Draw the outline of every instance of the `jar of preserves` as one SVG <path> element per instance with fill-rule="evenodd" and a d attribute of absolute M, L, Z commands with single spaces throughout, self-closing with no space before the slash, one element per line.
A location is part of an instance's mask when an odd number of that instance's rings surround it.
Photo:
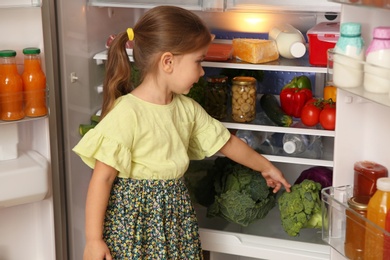
<path fill-rule="evenodd" d="M 365 231 L 366 228 L 365 223 L 365 219 L 367 216 L 367 208 L 370 198 L 369 196 L 353 196 L 348 201 L 348 205 L 350 210 L 346 210 L 346 223 L 345 248 L 345 254 L 349 259 L 353 259 L 360 260 L 364 259 Z"/>
<path fill-rule="evenodd" d="M 213 76 L 207 77 L 208 86 L 205 93 L 205 110 L 213 117 L 219 120 L 224 119 L 227 115 L 228 90 L 227 81 L 228 77 L 221 75 L 219 76 Z"/>
<path fill-rule="evenodd" d="M 25 115 L 29 117 L 38 117 L 46 115 L 48 112 L 46 100 L 46 78 L 44 73 L 41 67 L 40 50 L 39 48 L 23 48 L 24 60 L 24 70 L 22 74 L 23 85 L 25 101 Z"/>
<path fill-rule="evenodd" d="M 256 111 L 256 97 L 257 93 L 256 88 L 256 79 L 252 77 L 240 76 L 233 78 L 232 83 L 232 119 L 237 122 L 249 122 L 255 119 Z"/>
<path fill-rule="evenodd" d="M 22 79 L 17 70 L 16 59 L 16 51 L 12 50 L 2 50 L 0 53 L 0 120 L 10 121 L 23 119 L 25 115 L 23 109 L 23 86 Z"/>
<path fill-rule="evenodd" d="M 370 161 L 359 161 L 354 164 L 354 187 L 353 196 L 373 196 L 377 188 L 376 183 L 377 179 L 383 177 L 388 177 L 388 171 L 386 167 L 377 163 Z"/>

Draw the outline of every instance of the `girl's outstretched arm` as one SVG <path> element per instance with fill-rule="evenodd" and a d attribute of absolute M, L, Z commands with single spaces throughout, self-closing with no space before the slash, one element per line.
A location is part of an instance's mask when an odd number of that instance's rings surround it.
<path fill-rule="evenodd" d="M 260 154 L 258 153 L 240 139 L 234 135 L 232 135 L 228 141 L 220 150 L 220 152 L 229 158 L 236 162 L 252 169 L 260 172 L 266 180 L 268 186 L 274 188 L 273 191 L 275 193 L 281 189 L 282 184 L 289 193 L 291 185 L 287 181 L 280 170 L 273 165 L 270 161 Z"/>
<path fill-rule="evenodd" d="M 96 259 L 103 260 L 111 260 L 112 258 L 109 250 L 103 239 L 103 224 L 106 210 L 112 185 L 117 175 L 117 171 L 113 168 L 97 160 L 95 166 L 90 182 L 87 195 L 86 208 L 86 244 L 84 252 L 84 260 Z"/>

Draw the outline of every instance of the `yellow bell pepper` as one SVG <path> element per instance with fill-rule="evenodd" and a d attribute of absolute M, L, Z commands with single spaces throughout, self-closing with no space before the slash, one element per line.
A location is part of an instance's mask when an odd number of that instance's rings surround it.
<path fill-rule="evenodd" d="M 332 99 L 333 102 L 336 102 L 337 92 L 337 88 L 334 86 L 329 84 L 324 87 L 323 94 L 324 100 Z"/>

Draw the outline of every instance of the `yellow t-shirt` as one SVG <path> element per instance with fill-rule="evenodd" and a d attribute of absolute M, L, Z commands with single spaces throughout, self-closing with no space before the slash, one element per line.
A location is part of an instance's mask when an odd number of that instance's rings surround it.
<path fill-rule="evenodd" d="M 214 155 L 230 139 L 230 132 L 217 120 L 209 116 L 201 106 L 190 98 L 182 95 L 175 95 L 171 103 L 166 105 L 160 105 L 149 103 L 129 94 L 119 98 L 114 107 L 98 125 L 87 133 L 73 149 L 89 167 L 94 168 L 95 161 L 98 160 L 118 170 L 118 177 L 140 179 L 170 179 L 182 177 L 189 165 L 189 160 L 196 160 Z"/>

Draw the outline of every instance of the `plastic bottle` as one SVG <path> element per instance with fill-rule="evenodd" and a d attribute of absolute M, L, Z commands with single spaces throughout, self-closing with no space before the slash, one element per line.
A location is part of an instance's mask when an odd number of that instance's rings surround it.
<path fill-rule="evenodd" d="M 248 130 L 241 130 L 241 129 L 237 131 L 235 135 L 245 142 L 252 148 L 256 150 L 258 150 L 258 149 L 262 143 L 266 140 L 267 136 L 267 133 L 265 132 L 254 131 Z"/>
<path fill-rule="evenodd" d="M 282 24 L 273 27 L 269 32 L 269 39 L 273 40 L 276 42 L 279 54 L 283 57 L 289 59 L 300 58 L 305 55 L 306 52 L 305 39 L 300 31 L 294 27 L 289 24 Z"/>
<path fill-rule="evenodd" d="M 283 137 L 283 149 L 285 153 L 289 155 L 302 157 L 304 158 L 319 159 L 322 157 L 323 151 L 322 139 L 321 136 L 311 135 L 298 134 L 286 133 Z M 301 128 L 311 128 L 315 130 L 316 126 L 310 127 L 305 126 L 301 121 L 295 123 L 290 127 Z"/>
<path fill-rule="evenodd" d="M 41 67 L 40 50 L 39 48 L 23 48 L 24 60 L 24 70 L 22 74 L 24 94 L 25 100 L 25 109 L 24 109 L 26 116 L 31 117 L 37 117 L 46 115 L 48 112 L 46 101 L 46 77 Z"/>
<path fill-rule="evenodd" d="M 348 23 L 342 23 L 340 27 L 340 36 L 335 46 L 334 50 L 335 54 L 333 58 L 333 81 L 336 86 L 346 88 L 363 86 L 363 63 L 365 54 L 364 41 L 361 35 L 361 25 L 358 23 L 350 22 Z"/>
<path fill-rule="evenodd" d="M 18 74 L 15 57 L 16 57 L 16 51 L 12 50 L 2 50 L 0 53 L 0 120 L 10 121 L 14 120 L 18 120 L 23 119 L 25 115 L 23 109 L 23 85 L 21 76 Z"/>
<path fill-rule="evenodd" d="M 364 69 L 365 72 L 364 77 L 364 89 L 369 92 L 378 93 L 388 93 L 390 89 L 390 79 L 388 76 L 390 69 L 390 27 L 381 26 L 374 28 L 373 34 L 373 38 L 370 44 L 367 49 L 366 54 L 366 63 Z"/>
<path fill-rule="evenodd" d="M 376 184 L 377 186 L 377 190 L 370 200 L 368 204 L 367 211 L 367 219 L 378 226 L 373 226 L 370 222 L 366 222 L 365 246 L 364 257 L 365 260 L 378 259 L 383 259 L 383 246 L 384 244 L 383 231 L 385 228 L 385 222 L 387 213 L 390 208 L 390 178 L 386 177 L 378 179 Z"/>

